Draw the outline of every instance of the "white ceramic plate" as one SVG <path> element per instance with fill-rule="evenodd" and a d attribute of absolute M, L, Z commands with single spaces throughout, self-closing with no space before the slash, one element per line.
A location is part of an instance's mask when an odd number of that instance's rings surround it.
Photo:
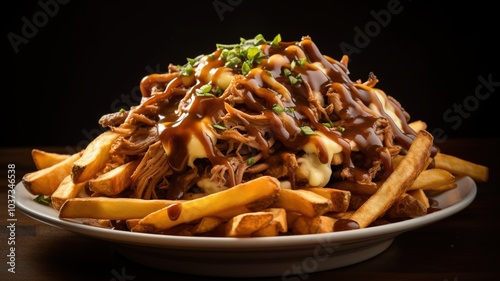
<path fill-rule="evenodd" d="M 34 196 L 27 191 L 20 182 L 16 187 L 17 207 L 28 216 L 47 224 L 84 235 L 113 242 L 117 251 L 126 257 L 138 263 L 155 268 L 174 272 L 225 277 L 256 277 L 273 276 L 290 277 L 298 273 L 308 273 L 333 269 L 361 262 L 380 254 L 390 246 L 397 235 L 439 221 L 460 211 L 469 205 L 476 196 L 476 185 L 470 177 L 459 178 L 457 187 L 432 198 L 438 202 L 440 210 L 417 218 L 385 225 L 349 231 L 321 234 L 275 237 L 243 238 L 191 237 L 138 233 L 107 229 L 59 219 L 57 211 L 33 201 Z"/>

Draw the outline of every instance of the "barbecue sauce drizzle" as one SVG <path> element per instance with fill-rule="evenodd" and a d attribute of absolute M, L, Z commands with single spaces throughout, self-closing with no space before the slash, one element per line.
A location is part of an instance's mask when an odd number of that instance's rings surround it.
<path fill-rule="evenodd" d="M 375 160 L 382 161 L 386 176 L 393 168 L 390 155 L 374 129 L 374 125 L 378 118 L 387 119 L 394 135 L 394 144 L 401 146 L 403 154 L 409 148 L 416 134 L 408 125 L 409 116 L 398 103 L 390 99 L 382 101 L 391 104 L 402 125 L 401 131 L 388 114 L 371 86 L 353 82 L 349 77 L 347 67 L 338 61 L 322 55 L 310 37 L 304 36 L 300 42 L 280 42 L 278 46 L 267 43 L 260 45 L 260 49 L 267 56 L 240 81 L 239 89 L 244 89 L 243 99 L 248 113 L 264 115 L 270 121 L 273 137 L 283 144 L 284 149 L 291 152 L 299 152 L 306 143 L 315 140 L 301 132 L 301 126 L 309 126 L 314 130 L 319 131 L 342 147 L 343 159 L 343 169 L 349 169 L 357 180 L 363 180 L 368 173 L 366 167 L 356 166 L 351 159 L 351 141 L 355 142 L 360 150 L 368 157 L 364 163 L 370 163 Z M 218 49 L 196 66 L 193 83 L 187 86 L 183 84 L 186 78 L 173 74 L 158 75 L 154 74 L 145 77 L 141 82 L 143 101 L 140 106 L 146 106 L 150 104 L 164 104 L 158 125 L 160 139 L 163 143 L 166 150 L 169 163 L 175 171 L 184 171 L 188 165 L 189 155 L 188 142 L 193 136 L 200 141 L 212 165 L 226 165 L 228 180 L 226 184 L 230 187 L 235 185 L 234 170 L 224 155 L 220 155 L 212 139 L 206 130 L 215 130 L 212 125 L 217 124 L 227 112 L 224 99 L 214 95 L 197 95 L 196 91 L 208 83 L 215 87 L 221 74 L 230 70 L 234 75 L 241 75 L 241 67 L 227 68 L 221 56 L 222 49 Z M 321 94 L 326 103 L 326 94 L 329 90 L 339 94 L 343 109 L 336 113 L 339 120 L 327 120 L 328 116 L 319 115 L 324 120 L 318 120 L 310 104 L 310 97 L 317 93 Z M 300 73 L 301 81 L 293 86 L 284 73 L 285 68 L 290 69 L 291 62 L 306 57 L 308 61 L 292 70 L 293 75 Z M 265 138 L 249 122 L 246 126 L 247 133 L 254 135 L 259 143 L 261 152 L 266 156 L 270 148 Z M 285 123 L 273 109 L 274 104 L 282 104 L 287 108 L 293 108 L 294 123 Z M 329 161 L 326 147 L 316 140 L 319 158 L 323 164 Z M 174 99 L 175 88 L 187 87 L 186 95 L 181 99 Z M 324 121 L 342 124 L 343 130 L 333 130 L 324 125 Z M 164 83 L 164 92 L 152 94 L 152 86 Z M 376 107 L 381 116 L 374 116 L 373 111 L 367 107 L 371 104 Z M 273 79 L 281 83 L 280 88 L 273 84 Z"/>

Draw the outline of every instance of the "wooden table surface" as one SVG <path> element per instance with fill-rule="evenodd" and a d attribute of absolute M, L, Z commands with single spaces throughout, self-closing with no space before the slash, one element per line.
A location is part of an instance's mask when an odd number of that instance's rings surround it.
<path fill-rule="evenodd" d="M 389 248 L 378 256 L 357 264 L 333 270 L 291 277 L 260 278 L 256 280 L 431 280 L 439 281 L 500 280 L 500 255 L 498 251 L 500 244 L 499 210 L 500 206 L 500 187 L 498 173 L 500 169 L 499 152 L 500 138 L 482 139 L 451 139 L 439 145 L 443 152 L 490 167 L 490 180 L 486 183 L 477 183 L 478 190 L 476 198 L 467 208 L 452 216 L 431 225 L 407 232 L 397 237 Z M 140 265 L 123 257 L 115 251 L 112 243 L 88 237 L 41 223 L 28 217 L 18 210 L 15 214 L 15 231 L 8 228 L 8 185 L 7 176 L 8 164 L 15 164 L 16 182 L 26 173 L 34 170 L 30 152 L 32 148 L 0 148 L 0 161 L 2 169 L 2 180 L 0 184 L 0 234 L 1 263 L 0 280 L 111 280 L 178 280 L 182 279 L 197 280 L 225 280 L 221 278 L 192 276 L 163 271 Z M 8 238 L 13 235 L 15 242 L 15 273 L 9 272 L 10 247 Z M 65 152 L 65 147 L 42 147 L 41 149 L 57 152 Z"/>

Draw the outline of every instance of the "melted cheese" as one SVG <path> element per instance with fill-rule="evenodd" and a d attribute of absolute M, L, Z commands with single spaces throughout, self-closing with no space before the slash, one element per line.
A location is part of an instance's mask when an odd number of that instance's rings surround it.
<path fill-rule="evenodd" d="M 208 157 L 203 144 L 203 140 L 199 140 L 194 133 L 190 138 L 187 144 L 188 153 L 189 157 L 188 162 L 188 166 L 195 169 L 194 162 L 197 159 L 204 158 Z M 208 118 L 204 118 L 203 122 L 201 122 L 202 129 L 205 135 L 211 138 L 213 145 L 217 141 L 216 137 L 211 130 L 207 129 L 207 122 Z"/>
<path fill-rule="evenodd" d="M 302 149 L 307 153 L 297 159 L 299 166 L 297 170 L 297 175 L 298 179 L 306 179 L 309 186 L 318 187 L 324 187 L 329 181 L 332 173 L 331 164 L 334 154 L 342 152 L 342 147 L 338 144 L 320 132 L 316 132 L 316 135 L 311 137 L 315 139 L 313 141 L 309 141 Z M 322 163 L 319 159 L 319 150 L 315 142 L 318 142 L 325 150 L 328 154 L 329 161 L 326 163 Z"/>
<path fill-rule="evenodd" d="M 381 103 L 384 111 L 385 111 L 394 122 L 399 129 L 402 129 L 402 122 L 398 117 L 396 114 L 395 109 L 389 101 L 385 93 L 382 91 L 378 89 L 374 89 L 375 93 L 376 93 L 377 97 Z M 372 103 L 370 103 L 369 108 L 374 111 L 381 116 L 381 112 L 379 112 L 378 107 Z"/>

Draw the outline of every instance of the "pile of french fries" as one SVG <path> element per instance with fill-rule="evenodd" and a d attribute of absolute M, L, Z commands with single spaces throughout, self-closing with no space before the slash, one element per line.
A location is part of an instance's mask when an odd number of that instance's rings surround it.
<path fill-rule="evenodd" d="M 395 169 L 387 179 L 372 186 L 365 186 L 343 180 L 326 187 L 307 187 L 296 189 L 282 187 L 276 178 L 265 176 L 248 181 L 219 192 L 187 200 L 142 199 L 117 196 L 128 188 L 131 176 L 137 166 L 138 162 L 128 162 L 112 168 L 106 165 L 110 162 L 109 148 L 119 135 L 111 131 L 107 131 L 98 136 L 82 151 L 71 155 L 54 153 L 37 149 L 32 150 L 32 157 L 37 170 L 25 175 L 22 180 L 26 189 L 35 196 L 50 197 L 50 206 L 59 211 L 60 219 L 82 219 L 95 226 L 147 233 L 192 236 L 235 237 L 258 237 L 323 233 L 363 228 L 426 215 L 431 205 L 430 196 L 456 187 L 456 179 L 461 176 L 469 176 L 477 182 L 488 181 L 488 168 L 441 152 L 431 158 L 433 136 L 427 132 L 425 122 L 416 121 L 410 124 L 417 134 L 407 154 L 394 159 Z M 89 189 L 99 196 L 90 196 Z"/>

